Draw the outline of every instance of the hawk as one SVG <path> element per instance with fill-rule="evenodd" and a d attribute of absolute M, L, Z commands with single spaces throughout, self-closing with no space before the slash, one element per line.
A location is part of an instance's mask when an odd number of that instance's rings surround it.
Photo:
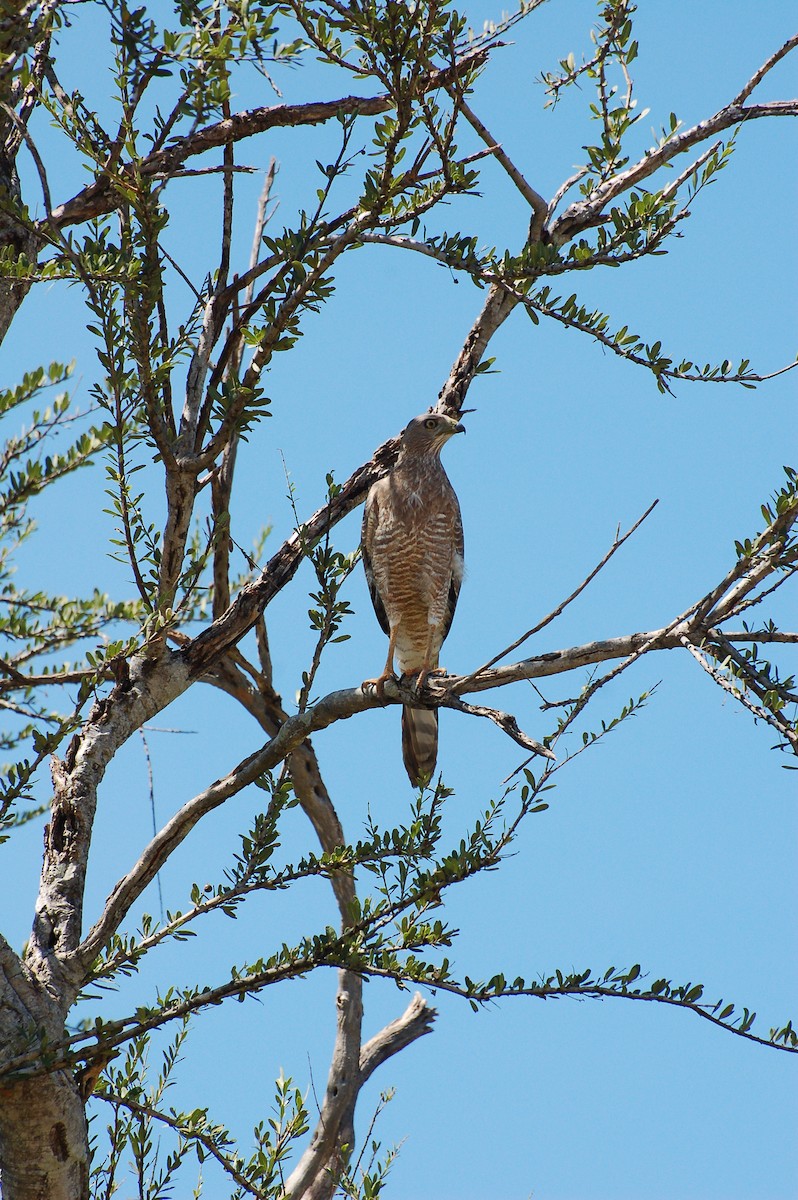
<path fill-rule="evenodd" d="M 439 459 L 442 448 L 451 436 L 466 430 L 452 417 L 428 412 L 411 420 L 402 434 L 399 458 L 389 474 L 372 485 L 366 501 L 362 529 L 362 558 L 373 605 L 381 627 L 389 637 L 388 656 L 382 676 L 372 682 L 380 692 L 393 673 L 395 655 L 401 676 L 414 676 L 419 689 L 430 672 L 437 670 L 440 649 L 451 625 L 463 577 L 463 529 L 458 499 Z M 437 763 L 438 711 L 403 706 L 402 717 L 402 745 L 404 764 L 413 786 L 428 782 Z"/>

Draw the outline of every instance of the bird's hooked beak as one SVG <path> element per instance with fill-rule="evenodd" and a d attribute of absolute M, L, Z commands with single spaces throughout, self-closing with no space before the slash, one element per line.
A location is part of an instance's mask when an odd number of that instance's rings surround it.
<path fill-rule="evenodd" d="M 453 434 L 459 433 L 461 432 L 465 434 L 467 431 L 466 427 L 461 423 L 457 423 L 453 430 Z M 461 416 L 478 411 L 474 408 L 461 410 Z"/>

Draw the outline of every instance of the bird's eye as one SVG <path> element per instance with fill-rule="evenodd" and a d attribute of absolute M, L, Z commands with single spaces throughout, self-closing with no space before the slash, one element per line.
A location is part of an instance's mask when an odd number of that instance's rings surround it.
<path fill-rule="evenodd" d="M 437 428 L 438 422 L 436 418 L 429 418 L 425 420 L 425 427 L 430 430 Z"/>

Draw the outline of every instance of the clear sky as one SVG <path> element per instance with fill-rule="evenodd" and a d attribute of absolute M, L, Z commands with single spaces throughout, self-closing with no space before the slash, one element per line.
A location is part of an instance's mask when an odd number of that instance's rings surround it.
<path fill-rule="evenodd" d="M 663 625 L 717 582 L 734 562 L 734 541 L 761 528 L 760 512 L 796 447 L 796 376 L 785 375 L 755 390 L 685 384 L 661 397 L 649 375 L 552 323 L 534 326 L 517 311 L 493 341 L 497 371 L 473 386 L 467 436 L 448 445 L 444 459 L 464 511 L 467 575 L 443 662 L 453 672 L 473 670 L 555 606 L 656 497 L 658 509 L 581 599 L 529 646 L 528 654 Z M 758 1010 L 760 1033 L 796 1014 L 795 776 L 772 749 L 774 737 L 719 691 L 691 661 L 672 652 L 640 661 L 606 696 L 594 723 L 659 681 L 646 709 L 562 773 L 549 810 L 529 820 L 504 867 L 449 894 L 444 915 L 460 932 L 452 958 L 472 978 L 640 964 L 649 977 L 704 983 L 706 993 Z M 436 1030 L 383 1067 L 360 1098 L 361 1138 L 383 1088 L 397 1088 L 375 1131 L 385 1147 L 404 1142 L 387 1191 L 398 1200 L 523 1200 L 787 1200 L 798 1195 L 796 1059 L 726 1034 L 686 1012 L 620 1001 L 507 1001 L 474 1015 L 463 1001 L 438 995 Z M 291 353 L 278 356 L 266 380 L 273 411 L 242 450 L 233 536 L 247 546 L 264 523 L 274 526 L 267 552 L 292 531 L 283 459 L 304 516 L 322 502 L 328 469 L 343 479 L 385 439 L 433 403 L 484 296 L 426 257 L 367 248 L 342 260 L 336 294 Z M 699 198 L 668 256 L 578 278 L 579 296 L 680 357 L 703 361 L 748 358 L 765 373 L 786 364 L 795 353 L 797 129 L 782 118 L 743 128 L 731 164 Z M 197 1017 L 170 1104 L 209 1107 L 242 1141 L 271 1103 L 271 1082 L 280 1070 L 322 1095 L 335 1020 L 333 972 Z M 636 95 L 649 112 L 640 138 L 675 114 L 690 124 L 720 108 L 794 29 L 783 0 L 640 0 Z M 547 198 L 572 171 L 590 137 L 587 90 L 570 92 L 552 113 L 536 78 L 570 52 L 587 53 L 596 7 L 587 0 L 552 0 L 516 27 L 477 85 L 472 105 L 533 186 Z M 212 925 L 209 937 L 163 950 L 141 976 L 107 999 L 104 1012 L 121 1016 L 168 982 L 207 983 L 223 979 L 236 958 L 251 960 L 336 918 L 329 889 L 314 885 L 253 902 L 248 916 Z M 126 572 L 108 557 L 103 471 L 99 466 L 43 496 L 35 512 L 42 530 L 26 551 L 18 583 L 67 593 L 95 586 L 119 596 L 132 592 Z M 193 689 L 148 731 L 158 822 L 262 742 L 244 712 L 210 689 Z M 405 820 L 412 797 L 401 763 L 398 711 L 394 707 L 339 724 L 313 739 L 325 779 L 350 839 L 361 837 L 367 810 L 385 827 Z M 76 399 L 86 408 L 96 366 L 77 291 L 49 285 L 31 295 L 0 352 L 0 378 L 7 387 L 39 361 L 76 359 Z M 521 759 L 521 751 L 490 723 L 443 712 L 438 766 L 455 793 L 447 805 L 446 829 L 456 843 Z M 146 758 L 135 738 L 112 765 L 102 789 L 87 911 L 89 919 L 152 832 Z M 191 882 L 218 881 L 262 795 L 252 789 L 225 805 L 192 834 L 161 875 L 165 907 L 185 908 Z M 314 159 L 328 160 L 335 132 L 324 129 L 276 132 L 243 147 L 239 159 L 262 169 L 278 158 L 276 225 L 289 224 L 319 186 Z M 508 179 L 488 163 L 478 197 L 459 201 L 430 222 L 517 249 L 528 218 Z M 331 648 L 316 690 L 352 686 L 381 669 L 386 648 L 359 571 L 349 583 L 351 640 Z M 304 569 L 268 611 L 277 685 L 289 707 L 314 645 L 306 617 L 310 572 Z M 218 181 L 182 184 L 187 206 L 168 231 L 169 250 L 197 283 L 216 260 Z M 41 825 L 32 824 L 3 849 L 4 927 L 20 945 L 29 930 L 41 850 Z M 103 104 L 104 70 L 85 71 L 105 48 L 98 18 L 75 10 L 82 40 L 67 53 L 64 82 Z M 354 88 L 312 64 L 275 74 L 287 102 L 333 97 Z M 533 688 L 522 683 L 492 697 L 538 739 L 552 727 Z M 33 132 L 47 150 L 54 204 L 68 198 L 84 183 L 41 118 Z M 365 988 L 366 1036 L 403 1011 L 409 997 L 374 981 Z M 246 265 L 259 177 L 242 183 L 237 212 L 237 262 Z M 792 98 L 798 88 L 795 60 L 768 75 L 759 99 Z M 313 843 L 301 813 L 290 814 L 284 853 L 294 859 Z M 350 552 L 359 539 L 359 511 L 337 527 L 336 545 Z M 582 675 L 543 688 L 547 700 L 575 694 Z M 495 11 L 482 1 L 468 9 L 476 28 Z M 794 629 L 795 610 L 776 600 L 771 611 Z M 259 86 L 233 105 L 274 102 Z M 174 286 L 174 323 L 187 310 L 186 292 Z M 223 1185 L 209 1167 L 206 1195 L 215 1200 Z M 158 894 L 151 888 L 144 907 L 157 914 Z M 27 163 L 28 195 L 39 194 Z"/>

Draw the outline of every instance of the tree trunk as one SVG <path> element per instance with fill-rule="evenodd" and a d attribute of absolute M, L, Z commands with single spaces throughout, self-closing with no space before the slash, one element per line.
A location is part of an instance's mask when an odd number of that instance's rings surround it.
<path fill-rule="evenodd" d="M 23 255 L 31 262 L 35 262 L 39 249 L 39 242 L 36 236 L 19 223 L 13 216 L 13 207 L 20 199 L 19 182 L 14 164 L 9 162 L 5 154 L 0 150 L 0 249 L 11 247 L 14 260 Z M 31 287 L 31 278 L 18 279 L 3 277 L 0 281 L 0 343 L 2 342 L 21 304 Z"/>
<path fill-rule="evenodd" d="M 0 1180 L 3 1200 L 89 1200 L 89 1157 L 88 1134 L 84 1103 L 75 1080 L 69 1072 L 61 1071 L 24 1081 L 0 1089 Z"/>

